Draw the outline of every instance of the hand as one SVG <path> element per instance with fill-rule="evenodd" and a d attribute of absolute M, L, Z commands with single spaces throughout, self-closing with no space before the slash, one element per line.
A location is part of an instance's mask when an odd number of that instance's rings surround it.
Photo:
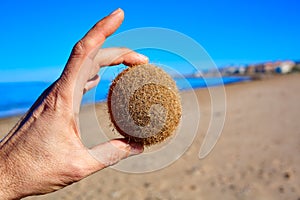
<path fill-rule="evenodd" d="M 48 193 L 52 192 L 81 179 L 99 170 L 116 163 L 120 160 L 129 156 L 141 153 L 144 149 L 141 145 L 134 143 L 129 143 L 123 139 L 116 139 L 96 146 L 91 149 L 87 149 L 82 143 L 80 137 L 79 120 L 78 116 L 82 97 L 84 93 L 97 85 L 100 79 L 97 74 L 101 66 L 110 66 L 122 63 L 126 65 L 133 65 L 147 63 L 147 58 L 126 48 L 117 48 L 99 49 L 107 37 L 111 35 L 119 27 L 123 20 L 124 14 L 121 8 L 117 10 L 97 23 L 74 47 L 64 70 L 60 78 L 44 91 L 25 116 L 20 121 L 0 143 L 0 199 L 16 199 L 31 195 Z M 97 161 L 93 156 L 97 156 Z"/>

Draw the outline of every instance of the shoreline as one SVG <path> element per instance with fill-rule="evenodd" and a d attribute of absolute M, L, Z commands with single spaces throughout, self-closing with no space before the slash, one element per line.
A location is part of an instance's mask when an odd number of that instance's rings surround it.
<path fill-rule="evenodd" d="M 256 79 L 252 77 L 251 78 L 243 77 L 245 76 L 240 76 L 242 79 L 239 81 L 227 82 L 229 83 L 224 84 L 225 88 L 227 85 L 237 84 L 241 84 L 245 82 L 249 82 L 259 80 L 267 79 L 268 78 L 272 78 L 276 76 L 270 76 L 272 77 L 267 76 L 263 76 L 263 78 L 260 78 L 262 77 Z M 17 117 L 18 118 L 19 118 L 25 114 L 9 114 L 8 116 L 0 117 L 0 121 L 5 120 L 10 120 L 15 121 Z M 188 92 L 191 90 L 205 90 L 210 88 L 206 87 L 202 86 L 202 87 L 191 88 L 189 87 L 188 89 L 184 88 L 181 91 L 180 89 L 180 93 L 183 93 Z M 106 99 L 102 100 L 100 100 L 94 103 L 90 103 L 88 102 L 82 105 L 83 107 L 85 106 L 89 106 L 95 104 L 101 104 L 106 103 Z M 218 87 L 221 85 L 213 85 L 209 87 Z M 193 79 L 198 79 L 195 77 L 190 77 Z M 233 76 L 233 78 L 238 77 L 239 79 L 239 76 Z M 207 78 L 212 78 L 210 77 L 204 77 L 204 79 Z M 27 109 L 25 113 L 26 113 L 28 109 Z M 41 83 L 45 84 L 44 82 Z M 50 82 L 49 84 L 51 84 Z"/>
<path fill-rule="evenodd" d="M 11 82 L 1 83 L 0 81 L 0 91 L 4 94 L 4 100 L 0 101 L 0 119 L 10 117 L 21 115 L 26 112 L 35 101 L 38 97 L 51 83 L 43 82 Z M 251 79 L 246 77 L 231 76 L 229 77 L 194 77 L 174 78 L 175 81 L 179 90 L 182 91 L 201 88 L 214 87 L 219 85 L 223 85 L 231 84 L 237 82 L 249 81 Z M 97 87 L 92 91 L 87 93 L 83 96 L 82 103 L 84 104 L 105 102 L 106 101 L 109 88 L 111 81 L 107 80 L 101 80 Z M 101 87 L 101 90 L 96 89 Z M 30 95 L 27 94 L 29 91 Z M 23 92 L 26 91 L 26 94 Z"/>

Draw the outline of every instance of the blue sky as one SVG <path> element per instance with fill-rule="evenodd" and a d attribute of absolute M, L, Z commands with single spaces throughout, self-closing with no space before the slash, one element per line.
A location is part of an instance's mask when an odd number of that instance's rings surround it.
<path fill-rule="evenodd" d="M 167 0 L 137 1 L 123 1 L 117 0 L 113 1 L 87 0 L 46 0 L 42 1 L 0 0 L 0 7 L 0 38 L 1 42 L 0 51 L 1 62 L 0 67 L 0 81 L 11 80 L 35 79 L 39 73 L 39 78 L 43 79 L 48 77 L 52 80 L 59 72 L 66 62 L 72 47 L 94 23 L 118 7 L 122 8 L 125 12 L 125 21 L 117 33 L 140 27 L 162 27 L 172 29 L 187 35 L 202 45 L 215 62 L 219 65 L 224 65 L 233 63 L 240 64 L 274 60 L 291 59 L 300 59 L 299 49 L 300 45 L 300 31 L 299 0 L 275 0 L 271 1 L 257 0 L 199 0 L 171 1 Z M 160 58 L 154 57 L 149 53 L 150 60 L 159 60 Z M 16 73 L 11 77 L 12 71 Z"/>

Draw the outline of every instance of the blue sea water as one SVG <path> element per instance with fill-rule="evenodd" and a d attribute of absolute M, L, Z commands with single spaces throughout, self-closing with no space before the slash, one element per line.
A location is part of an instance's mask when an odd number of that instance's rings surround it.
<path fill-rule="evenodd" d="M 8 117 L 13 116 L 24 114 L 30 107 L 45 89 L 50 86 L 51 82 L 0 82 L 0 118 Z M 176 83 L 180 91 L 193 89 L 209 87 L 237 82 L 246 81 L 251 79 L 247 77 L 223 77 L 222 79 L 218 78 L 175 78 Z M 105 80 L 101 80 L 97 88 L 86 94 L 83 98 L 83 103 L 91 103 L 96 102 L 105 101 L 107 97 L 108 91 L 111 81 Z"/>

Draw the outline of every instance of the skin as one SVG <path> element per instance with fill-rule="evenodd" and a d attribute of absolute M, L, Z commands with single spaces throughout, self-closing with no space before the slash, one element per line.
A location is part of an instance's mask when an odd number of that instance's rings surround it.
<path fill-rule="evenodd" d="M 106 38 L 116 31 L 123 21 L 124 15 L 122 9 L 118 9 L 94 25 L 94 26 L 73 48 L 72 52 L 61 76 L 47 89 L 42 94 L 27 113 L 15 126 L 0 143 L 0 199 L 18 199 L 28 196 L 49 193 L 55 191 L 84 178 L 91 174 L 116 163 L 122 159 L 141 153 L 144 150 L 142 145 L 121 139 L 115 139 L 88 149 L 81 143 L 78 119 L 81 100 L 84 93 L 96 86 L 99 82 L 100 78 L 97 74 L 100 68 L 104 66 L 112 66 L 122 63 L 128 66 L 147 63 L 148 59 L 144 56 L 125 48 L 117 48 L 99 49 Z"/>

